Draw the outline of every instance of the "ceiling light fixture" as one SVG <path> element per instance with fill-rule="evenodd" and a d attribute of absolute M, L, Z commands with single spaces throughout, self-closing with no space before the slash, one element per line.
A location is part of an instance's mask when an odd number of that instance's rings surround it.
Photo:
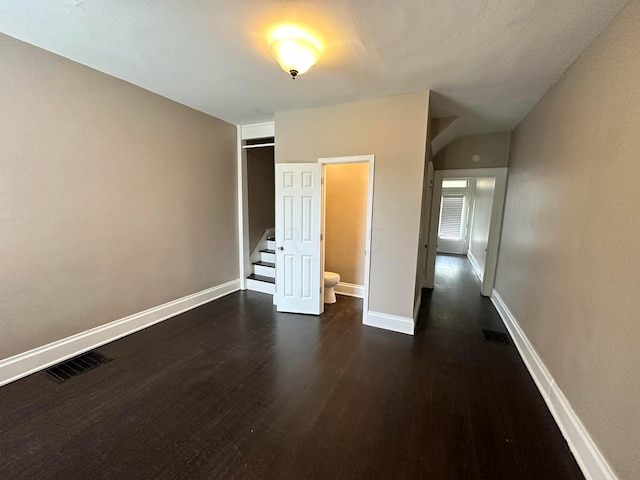
<path fill-rule="evenodd" d="M 270 53 L 276 59 L 284 71 L 290 74 L 294 80 L 297 75 L 303 74 L 318 61 L 320 54 L 320 43 L 315 37 L 305 30 L 300 27 L 288 25 L 279 27 L 271 34 Z"/>

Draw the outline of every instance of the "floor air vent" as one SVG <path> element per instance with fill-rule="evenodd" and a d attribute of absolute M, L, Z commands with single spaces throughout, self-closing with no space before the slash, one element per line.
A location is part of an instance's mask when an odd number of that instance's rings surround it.
<path fill-rule="evenodd" d="M 44 371 L 45 375 L 52 380 L 58 383 L 61 383 L 75 376 L 93 369 L 111 361 L 111 358 L 105 356 L 95 351 L 90 351 L 49 368 Z"/>
<path fill-rule="evenodd" d="M 509 337 L 507 333 L 491 330 L 483 329 L 484 336 L 486 341 L 511 346 L 512 344 Z"/>

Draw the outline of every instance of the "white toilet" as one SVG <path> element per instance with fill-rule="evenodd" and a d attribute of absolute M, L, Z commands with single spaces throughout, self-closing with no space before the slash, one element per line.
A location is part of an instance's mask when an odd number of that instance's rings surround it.
<path fill-rule="evenodd" d="M 336 303 L 336 297 L 334 288 L 338 284 L 340 280 L 340 275 L 337 273 L 324 271 L 324 304 L 331 304 Z"/>

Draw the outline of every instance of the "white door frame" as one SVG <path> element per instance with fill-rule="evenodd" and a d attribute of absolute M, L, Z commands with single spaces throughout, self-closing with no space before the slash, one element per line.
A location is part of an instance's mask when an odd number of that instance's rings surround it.
<path fill-rule="evenodd" d="M 467 178 L 494 177 L 496 180 L 492 205 L 485 266 L 485 272 L 482 283 L 481 292 L 482 296 L 490 296 L 494 285 L 499 245 L 506 188 L 508 167 L 496 168 L 467 169 L 453 170 L 435 170 L 431 219 L 429 231 L 427 275 L 424 288 L 433 288 L 435 277 L 435 265 L 438 235 L 438 226 L 440 214 L 442 187 L 442 178 Z"/>
<path fill-rule="evenodd" d="M 374 169 L 375 154 L 367 155 L 336 157 L 319 158 L 317 162 L 322 164 L 322 176 L 323 180 L 322 191 L 322 202 L 321 225 L 322 240 L 321 251 L 321 272 L 324 272 L 325 252 L 325 202 L 326 180 L 325 170 L 327 164 L 369 163 L 369 173 L 367 199 L 365 251 L 364 274 L 363 303 L 363 324 L 367 316 L 369 301 L 370 277 L 372 231 L 373 201 L 374 195 Z"/>
<path fill-rule="evenodd" d="M 426 172 L 425 185 L 424 183 L 423 191 L 426 198 L 423 198 L 423 203 L 421 215 L 425 217 L 423 222 L 421 219 L 420 243 L 420 247 L 423 251 L 420 262 L 420 289 L 426 288 L 428 253 L 429 232 L 431 217 L 431 213 L 433 193 L 433 188 L 435 173 L 433 162 L 429 161 L 425 166 Z"/>

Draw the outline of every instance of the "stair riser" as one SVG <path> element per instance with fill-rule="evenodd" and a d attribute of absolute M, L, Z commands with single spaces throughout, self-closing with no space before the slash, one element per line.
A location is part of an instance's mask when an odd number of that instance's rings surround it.
<path fill-rule="evenodd" d="M 269 267 L 258 265 L 253 265 L 253 272 L 257 275 L 267 276 L 268 277 L 275 278 L 275 268 L 273 267 Z"/>
<path fill-rule="evenodd" d="M 267 249 L 271 250 L 275 250 L 276 248 L 276 242 L 274 241 L 267 241 Z"/>
<path fill-rule="evenodd" d="M 275 284 L 260 281 L 251 279 L 247 279 L 247 289 L 254 291 L 260 292 L 273 295 L 275 292 Z"/>
<path fill-rule="evenodd" d="M 266 262 L 275 263 L 275 254 L 270 253 L 260 252 L 260 261 Z"/>

